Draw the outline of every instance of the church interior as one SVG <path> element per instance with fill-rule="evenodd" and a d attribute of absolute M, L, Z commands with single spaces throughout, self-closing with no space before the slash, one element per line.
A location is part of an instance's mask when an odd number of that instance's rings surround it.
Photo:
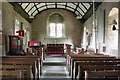
<path fill-rule="evenodd" d="M 120 80 L 120 23 L 120 4 L 119 0 L 111 1 L 113 0 L 89 0 L 91 1 L 83 0 L 51 0 L 53 1 L 47 0 L 24 0 L 26 1 L 18 0 L 0 0 L 0 57 L 0 79 L 3 80 L 10 80 L 8 79 L 17 80 L 57 80 L 94 80 L 98 79 L 103 80 L 104 79 Z"/>

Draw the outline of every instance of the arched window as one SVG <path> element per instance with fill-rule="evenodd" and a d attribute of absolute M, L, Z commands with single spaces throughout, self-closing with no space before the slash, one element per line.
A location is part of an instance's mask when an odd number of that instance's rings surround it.
<path fill-rule="evenodd" d="M 18 35 L 17 31 L 20 29 L 20 24 L 19 20 L 16 19 L 15 22 L 15 33 L 14 31 L 15 35 Z"/>
<path fill-rule="evenodd" d="M 64 35 L 63 24 L 63 18 L 59 13 L 56 13 L 52 14 L 49 18 L 49 34 L 48 32 L 49 36 L 49 37 L 56 38 L 60 38 L 64 36 L 63 33 Z"/>

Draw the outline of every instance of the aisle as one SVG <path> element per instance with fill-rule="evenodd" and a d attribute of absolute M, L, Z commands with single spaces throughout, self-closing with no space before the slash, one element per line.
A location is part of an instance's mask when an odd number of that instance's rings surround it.
<path fill-rule="evenodd" d="M 57 80 L 70 80 L 69 73 L 68 75 L 68 70 L 66 68 L 66 61 L 65 57 L 60 57 L 52 56 L 48 56 L 46 57 L 45 58 L 45 59 L 43 63 L 44 63 L 43 66 L 43 70 L 41 78 L 44 80 L 54 80 L 52 79 Z"/>

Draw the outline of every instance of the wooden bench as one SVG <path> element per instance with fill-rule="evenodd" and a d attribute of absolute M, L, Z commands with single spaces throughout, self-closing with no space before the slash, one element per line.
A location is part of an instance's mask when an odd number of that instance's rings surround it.
<path fill-rule="evenodd" d="M 115 57 L 111 57 L 107 55 L 94 55 L 94 54 L 71 54 L 69 59 L 70 59 L 70 64 L 69 67 L 70 67 L 70 74 L 72 76 L 72 80 L 74 75 L 73 75 L 73 72 L 76 75 L 76 69 L 74 69 L 76 65 L 76 62 L 75 61 L 79 61 L 80 60 L 81 61 L 82 60 L 82 61 L 84 61 L 86 57 L 86 61 L 88 61 L 92 59 L 95 58 L 94 60 L 100 59 L 101 58 L 109 60 L 108 59 L 114 59 Z M 72 71 L 75 70 L 75 71 Z M 81 60 L 80 59 L 81 59 Z"/>
<path fill-rule="evenodd" d="M 95 77 L 96 77 L 95 80 L 97 79 L 102 80 L 104 79 L 105 80 L 105 78 L 100 78 L 100 77 L 104 77 L 104 76 L 109 78 L 106 78 L 107 80 L 110 79 L 110 80 L 120 80 L 120 71 L 85 71 L 85 80 L 93 80 L 92 78 Z M 115 77 L 117 77 L 117 79 Z M 100 79 L 99 78 L 100 78 Z"/>
<path fill-rule="evenodd" d="M 0 75 L 2 78 L 2 80 L 11 80 L 9 79 L 16 80 L 23 80 L 24 77 L 22 71 L 21 70 L 17 71 L 19 70 L 15 71 L 0 71 L 1 74 Z"/>
<path fill-rule="evenodd" d="M 107 58 L 111 56 L 105 55 L 101 55 L 89 54 L 69 54 L 68 59 L 69 63 L 67 63 L 69 71 L 71 72 L 71 67 L 72 67 L 74 61 L 72 60 L 75 58 Z M 111 57 L 114 58 L 116 57 Z M 72 75 L 71 73 L 69 74 Z"/>
<path fill-rule="evenodd" d="M 34 76 L 34 78 L 36 78 L 41 77 L 38 75 L 40 75 L 42 68 L 41 67 L 40 58 L 35 56 L 6 56 L 2 57 L 2 65 L 27 65 L 32 66 L 32 72 Z"/>
<path fill-rule="evenodd" d="M 31 66 L 27 65 L 0 65 L 0 70 L 4 71 L 2 72 L 9 71 L 7 72 L 12 71 L 22 71 L 24 75 L 24 78 L 28 78 L 26 79 L 30 78 L 31 79 L 32 78 L 33 80 L 33 76 Z"/>
<path fill-rule="evenodd" d="M 85 62 L 79 62 L 77 63 L 78 67 L 77 71 L 78 69 L 78 78 L 84 78 L 85 74 L 84 76 L 84 71 L 89 70 L 93 71 L 106 70 L 119 70 L 120 72 L 120 66 L 117 65 L 120 64 L 120 62 L 113 60 L 115 61 L 99 61 Z M 75 75 L 75 79 L 77 77 L 76 73 Z"/>

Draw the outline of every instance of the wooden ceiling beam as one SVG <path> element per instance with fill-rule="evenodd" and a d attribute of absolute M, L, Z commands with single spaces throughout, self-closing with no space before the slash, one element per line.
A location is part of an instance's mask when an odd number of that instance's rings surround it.
<path fill-rule="evenodd" d="M 29 18 L 29 16 L 20 5 L 16 2 L 17 3 L 11 2 L 9 3 L 13 5 L 15 10 L 24 18 L 29 22 L 31 23 L 32 19 Z M 82 17 L 81 21 L 84 23 L 93 13 L 93 7 L 92 4 L 89 10 L 88 10 L 86 14 Z M 96 2 L 95 5 L 95 10 L 97 10 L 98 6 L 103 2 Z M 65 10 L 67 6 L 68 8 L 69 6 L 68 7 L 67 4 L 66 2 L 65 8 Z M 45 6 L 47 7 L 47 3 Z M 72 9 L 73 9 L 74 8 L 72 8 Z M 71 7 L 70 7 L 70 8 L 71 8 Z"/>
<path fill-rule="evenodd" d="M 29 15 L 23 10 L 25 9 L 21 9 L 23 8 L 17 3 L 14 3 L 10 2 L 10 5 L 11 3 L 14 7 L 15 12 L 16 11 L 24 18 L 29 22 L 33 21 L 30 19 L 29 20 Z"/>
<path fill-rule="evenodd" d="M 92 5 L 85 15 L 82 17 L 81 21 L 84 23 L 93 13 L 93 5 Z M 99 5 L 103 2 L 96 2 L 95 5 L 95 10 L 97 10 Z"/>

